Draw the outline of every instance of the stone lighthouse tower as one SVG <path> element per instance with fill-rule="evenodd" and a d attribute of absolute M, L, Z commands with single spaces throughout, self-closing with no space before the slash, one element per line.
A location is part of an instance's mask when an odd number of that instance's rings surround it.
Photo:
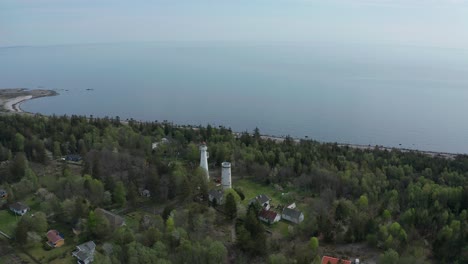
<path fill-rule="evenodd" d="M 231 163 L 229 162 L 223 162 L 222 165 L 222 171 L 221 182 L 223 189 L 226 189 L 231 188 Z"/>
<path fill-rule="evenodd" d="M 204 169 L 206 173 L 206 176 L 208 181 L 210 180 L 209 176 L 208 163 L 207 159 L 209 158 L 209 154 L 207 151 L 208 148 L 207 147 L 205 143 L 204 142 L 201 146 L 200 144 L 200 167 Z"/>

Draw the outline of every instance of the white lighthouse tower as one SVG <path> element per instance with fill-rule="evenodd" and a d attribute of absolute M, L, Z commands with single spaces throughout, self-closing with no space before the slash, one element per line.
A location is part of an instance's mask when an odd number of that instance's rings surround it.
<path fill-rule="evenodd" d="M 209 158 L 209 154 L 207 151 L 208 148 L 207 147 L 205 143 L 203 143 L 200 147 L 200 167 L 204 169 L 206 173 L 207 180 L 209 181 L 209 176 L 208 163 L 207 159 Z"/>
<path fill-rule="evenodd" d="M 223 189 L 226 189 L 231 188 L 231 163 L 229 162 L 223 162 L 222 165 L 222 169 L 221 182 Z"/>

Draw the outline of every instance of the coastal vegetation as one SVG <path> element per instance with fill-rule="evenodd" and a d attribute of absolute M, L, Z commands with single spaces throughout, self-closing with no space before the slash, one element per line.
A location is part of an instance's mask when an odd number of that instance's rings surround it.
<path fill-rule="evenodd" d="M 79 116 L 54 116 L 0 115 L 0 185 L 8 194 L 0 214 L 0 230 L 12 236 L 10 241 L 23 257 L 22 251 L 39 262 L 72 263 L 71 252 L 77 244 L 92 240 L 97 244 L 95 263 L 320 263 L 321 256 L 326 255 L 379 263 L 468 263 L 468 156 L 462 154 L 452 158 L 430 156 L 416 152 L 402 152 L 398 150 L 361 149 L 307 140 L 263 138 L 258 130 L 238 134 L 225 127 L 199 126 L 177 126 L 170 123 L 123 121 L 118 118 L 90 118 Z M 217 184 L 213 181 L 207 181 L 199 165 L 198 144 L 205 141 L 210 151 L 209 165 L 212 179 L 218 177 L 222 161 L 232 162 L 233 190 L 226 193 L 224 206 L 207 202 L 208 191 Z M 275 223 L 271 225 L 264 224 L 257 219 L 258 208 L 248 202 L 258 194 L 271 196 L 273 206 L 282 206 L 295 202 L 306 217 L 301 224 Z M 47 229 L 57 229 L 64 233 L 66 246 L 58 249 L 43 248 Z M 96 208 L 102 208 L 124 217 L 126 225 L 116 227 L 106 218 L 96 212 Z M 16 217 L 9 213 L 7 205 L 19 201 L 26 203 L 31 209 L 31 213 Z M 63 156 L 75 155 L 68 162 Z"/>

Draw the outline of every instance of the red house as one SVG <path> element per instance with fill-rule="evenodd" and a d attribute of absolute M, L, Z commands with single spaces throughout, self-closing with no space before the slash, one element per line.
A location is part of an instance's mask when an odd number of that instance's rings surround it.
<path fill-rule="evenodd" d="M 354 261 L 341 259 L 327 256 L 323 256 L 321 264 L 359 264 L 359 260 L 357 259 Z"/>

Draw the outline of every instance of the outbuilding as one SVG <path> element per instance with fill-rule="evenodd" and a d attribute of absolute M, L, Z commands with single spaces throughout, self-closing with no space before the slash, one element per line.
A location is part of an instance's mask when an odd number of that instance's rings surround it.
<path fill-rule="evenodd" d="M 286 220 L 297 224 L 301 223 L 304 219 L 304 217 L 303 213 L 295 209 L 287 208 L 285 208 L 283 209 L 282 218 Z"/>

